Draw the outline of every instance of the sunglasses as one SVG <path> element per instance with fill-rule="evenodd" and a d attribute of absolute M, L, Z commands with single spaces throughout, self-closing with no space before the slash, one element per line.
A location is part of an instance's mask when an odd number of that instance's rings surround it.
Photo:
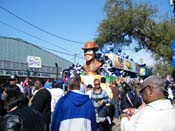
<path fill-rule="evenodd" d="M 93 85 L 97 86 L 95 85 L 100 85 L 100 83 L 96 83 Z"/>
<path fill-rule="evenodd" d="M 94 52 L 93 50 L 84 50 L 84 53 L 91 54 L 95 53 Z"/>

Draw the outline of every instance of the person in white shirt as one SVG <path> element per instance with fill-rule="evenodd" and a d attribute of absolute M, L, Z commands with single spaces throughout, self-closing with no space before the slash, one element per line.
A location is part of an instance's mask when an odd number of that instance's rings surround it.
<path fill-rule="evenodd" d="M 50 92 L 52 97 L 51 102 L 51 112 L 54 112 L 54 109 L 56 104 L 60 97 L 61 97 L 65 94 L 64 93 L 63 89 L 60 89 L 58 84 L 57 81 L 54 81 L 52 84 L 52 88 L 48 88 L 49 92 Z"/>
<path fill-rule="evenodd" d="M 175 131 L 175 109 L 172 105 L 170 101 L 167 99 L 165 99 L 164 93 L 165 83 L 162 79 L 156 76 L 151 76 L 144 80 L 144 81 L 141 87 L 140 93 L 141 93 L 143 100 L 144 101 L 146 105 L 142 109 L 135 113 L 127 112 L 126 114 L 122 114 L 121 125 L 121 131 Z"/>
<path fill-rule="evenodd" d="M 91 98 L 92 97 L 93 87 L 91 84 L 88 84 L 86 87 L 86 94 L 90 96 L 88 97 Z"/>

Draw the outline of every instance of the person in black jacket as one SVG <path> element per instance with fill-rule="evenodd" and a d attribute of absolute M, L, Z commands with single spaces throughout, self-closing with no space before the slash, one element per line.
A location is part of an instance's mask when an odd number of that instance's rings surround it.
<path fill-rule="evenodd" d="M 44 125 L 44 130 L 42 131 L 49 131 L 49 127 L 51 115 L 51 96 L 50 92 L 46 89 L 44 87 L 44 82 L 45 84 L 44 80 L 40 79 L 39 79 L 35 81 L 35 88 L 37 91 L 31 99 L 30 101 L 31 107 L 39 112 L 43 115 L 43 120 L 45 124 Z"/>
<path fill-rule="evenodd" d="M 3 100 L 0 100 L 0 121 L 6 113 L 6 110 L 4 108 L 4 104 Z"/>
<path fill-rule="evenodd" d="M 15 88 L 6 88 L 3 94 L 5 98 L 4 105 L 8 113 L 3 117 L 1 122 L 0 123 L 0 131 L 43 131 L 43 129 L 42 124 L 43 124 L 41 116 L 35 111 L 28 107 L 26 98 L 23 95 L 19 90 L 15 90 Z"/>
<path fill-rule="evenodd" d="M 4 108 L 4 103 L 3 96 L 2 96 L 5 86 L 6 85 L 2 84 L 0 86 L 0 121 L 2 118 L 6 113 L 5 109 Z"/>

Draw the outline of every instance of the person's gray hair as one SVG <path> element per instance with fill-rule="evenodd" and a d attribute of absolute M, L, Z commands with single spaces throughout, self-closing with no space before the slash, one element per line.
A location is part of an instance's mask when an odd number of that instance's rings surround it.
<path fill-rule="evenodd" d="M 165 85 L 165 80 L 157 76 L 153 75 L 151 76 L 150 76 L 143 81 L 142 86 L 143 88 L 147 86 L 152 86 L 152 87 L 161 89 L 161 91 L 164 91 L 165 89 L 166 83 Z"/>

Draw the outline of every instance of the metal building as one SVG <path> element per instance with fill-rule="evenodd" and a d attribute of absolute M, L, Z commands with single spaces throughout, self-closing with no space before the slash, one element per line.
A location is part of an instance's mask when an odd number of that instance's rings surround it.
<path fill-rule="evenodd" d="M 61 71 L 71 65 L 72 63 L 69 61 L 56 55 L 45 50 L 35 45 L 20 39 L 5 37 L 0 37 L 0 77 L 1 79 L 4 77 L 10 76 L 11 74 L 15 74 L 20 77 L 31 77 L 50 78 L 56 78 L 57 72 L 60 72 Z M 33 68 L 29 66 L 29 63 L 27 63 L 27 57 L 38 58 L 41 60 L 41 68 L 37 67 L 38 68 Z M 58 68 L 57 68 L 56 63 L 58 64 Z"/>

